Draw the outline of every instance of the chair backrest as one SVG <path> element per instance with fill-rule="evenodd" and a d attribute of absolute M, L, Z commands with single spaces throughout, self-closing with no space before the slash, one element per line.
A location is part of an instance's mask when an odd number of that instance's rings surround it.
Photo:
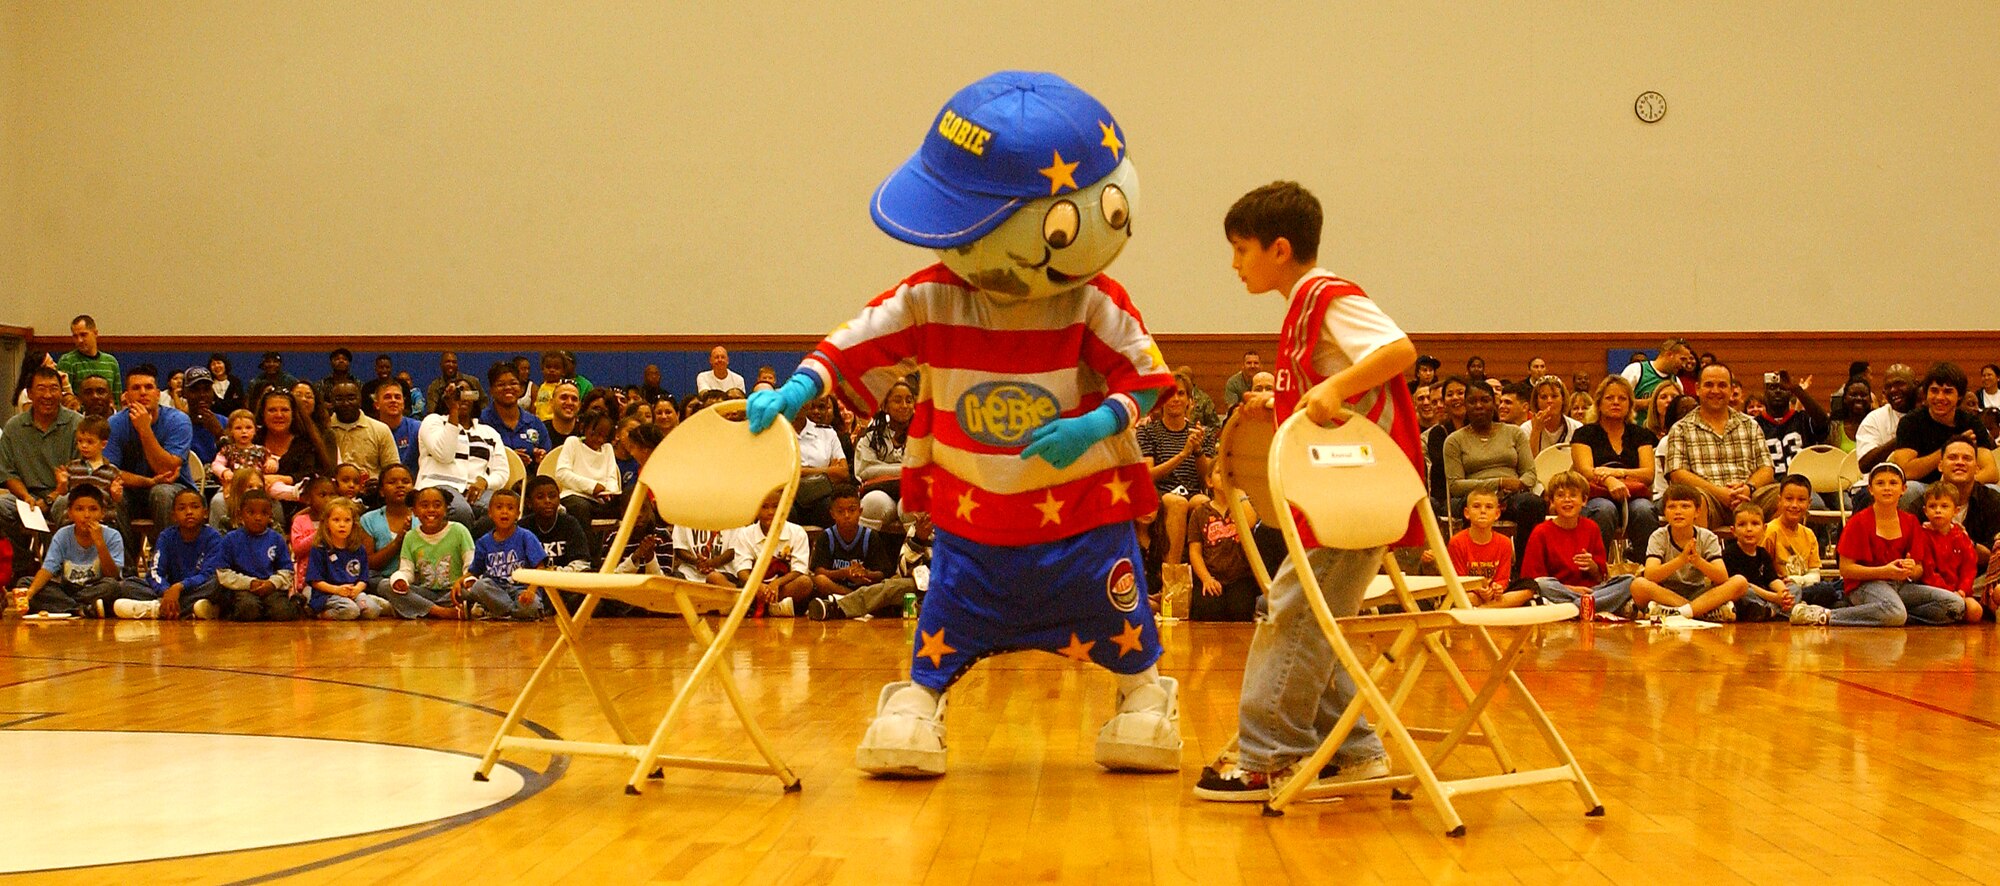
<path fill-rule="evenodd" d="M 524 462 L 516 450 L 507 447 L 506 454 L 508 465 L 508 475 L 503 487 L 513 489 L 518 493 L 525 493 L 525 483 L 528 478 Z"/>
<path fill-rule="evenodd" d="M 1572 470 L 1574 466 L 1574 457 L 1571 451 L 1572 443 L 1564 442 L 1551 445 L 1536 455 L 1534 460 L 1538 483 L 1544 489 L 1549 479 L 1559 472 Z"/>
<path fill-rule="evenodd" d="M 652 492 L 660 517 L 671 525 L 707 530 L 728 530 L 754 523 L 765 496 L 795 481 L 799 470 L 798 437 L 785 426 L 753 436 L 742 419 L 745 401 L 724 401 L 699 412 L 669 433 L 640 470 L 639 483 Z"/>
<path fill-rule="evenodd" d="M 1248 411 L 1239 409 L 1226 422 L 1219 439 L 1217 457 L 1219 462 L 1222 486 L 1218 491 L 1227 497 L 1232 489 L 1247 497 L 1251 506 L 1261 519 L 1272 520 L 1276 514 L 1270 493 L 1268 456 L 1277 430 L 1272 422 L 1247 418 Z M 1234 500 L 1224 497 L 1222 501 L 1226 504 Z"/>
<path fill-rule="evenodd" d="M 1335 428 L 1324 428 L 1312 423 L 1301 409 L 1278 427 L 1268 460 L 1273 495 L 1297 509 L 1321 545 L 1341 549 L 1364 549 L 1393 544 L 1408 531 L 1412 510 L 1426 495 L 1421 477 L 1393 439 L 1376 424 L 1358 417 Z"/>
<path fill-rule="evenodd" d="M 191 450 L 186 453 L 186 463 L 190 471 L 191 478 L 195 487 L 198 492 L 205 490 L 208 483 L 208 477 L 207 466 L 195 452 Z"/>
<path fill-rule="evenodd" d="M 560 446 L 558 448 L 547 453 L 538 465 L 537 474 L 543 476 L 555 478 Z"/>
<path fill-rule="evenodd" d="M 1789 461 L 1788 471 L 1805 476 L 1812 483 L 1814 492 L 1826 493 L 1845 491 L 1859 481 L 1861 476 L 1856 454 L 1823 444 L 1809 447 L 1801 451 Z"/>

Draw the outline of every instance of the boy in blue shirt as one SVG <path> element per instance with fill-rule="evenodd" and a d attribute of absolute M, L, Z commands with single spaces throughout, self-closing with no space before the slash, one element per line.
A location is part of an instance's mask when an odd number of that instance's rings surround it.
<path fill-rule="evenodd" d="M 212 620 L 218 613 L 216 603 L 205 594 L 216 590 L 207 561 L 222 545 L 222 535 L 207 524 L 208 508 L 200 492 L 183 489 L 173 502 L 174 528 L 160 533 L 154 545 L 152 557 L 142 570 L 140 577 L 125 579 L 125 585 L 136 597 L 117 601 L 112 605 L 119 618 L 155 618 L 172 621 L 186 616 Z"/>
<path fill-rule="evenodd" d="M 291 594 L 294 583 L 294 565 L 288 541 L 284 534 L 271 530 L 275 503 L 266 490 L 252 487 L 243 494 L 238 517 L 238 527 L 229 532 L 205 563 L 214 576 L 212 581 L 229 619 L 239 621 L 292 621 L 301 617 L 300 604 Z"/>
<path fill-rule="evenodd" d="M 547 557 L 545 550 L 533 534 L 519 527 L 520 499 L 515 491 L 503 488 L 494 492 L 488 503 L 488 516 L 494 528 L 476 541 L 469 573 L 477 578 L 464 595 L 466 600 L 482 607 L 489 617 L 529 621 L 538 620 L 541 615 L 540 602 L 534 591 L 512 582 L 511 577 L 516 569 L 540 566 Z"/>
<path fill-rule="evenodd" d="M 41 566 L 29 585 L 29 616 L 44 612 L 49 617 L 65 618 L 77 616 L 106 617 L 114 602 L 129 595 L 120 579 L 125 557 L 123 539 L 116 529 L 103 525 L 105 513 L 102 490 L 85 484 L 71 491 L 68 504 L 69 524 L 54 532 Z"/>

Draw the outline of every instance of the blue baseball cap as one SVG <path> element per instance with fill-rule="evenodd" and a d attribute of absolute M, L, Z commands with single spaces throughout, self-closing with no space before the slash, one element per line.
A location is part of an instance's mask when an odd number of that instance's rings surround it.
<path fill-rule="evenodd" d="M 879 186 L 871 202 L 871 217 L 884 232 L 903 242 L 930 248 L 956 247 L 975 241 L 1008 219 L 1025 202 L 1079 189 L 1109 174 L 1124 158 L 1123 132 L 1107 109 L 1092 96 L 1052 73 L 1010 71 L 993 74 L 958 91 L 940 110 L 918 151 Z"/>

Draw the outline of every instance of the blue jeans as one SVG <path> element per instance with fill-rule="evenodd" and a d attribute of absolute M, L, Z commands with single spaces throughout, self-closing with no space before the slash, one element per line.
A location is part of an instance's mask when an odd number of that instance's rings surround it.
<path fill-rule="evenodd" d="M 1631 586 L 1633 575 L 1612 577 L 1590 590 L 1597 612 L 1616 613 L 1631 603 Z M 1535 580 L 1541 597 L 1551 603 L 1579 603 L 1583 596 L 1553 577 L 1540 577 Z"/>
<path fill-rule="evenodd" d="M 433 605 L 451 606 L 449 589 L 430 589 L 411 584 L 406 594 L 396 593 L 391 586 L 393 580 L 385 578 L 376 581 L 374 593 L 388 602 L 398 616 L 405 619 L 418 619 L 428 616 Z"/>
<path fill-rule="evenodd" d="M 537 620 L 542 615 L 539 598 L 530 598 L 528 605 L 522 605 L 518 602 L 520 593 L 526 590 L 525 586 L 481 576 L 464 594 L 465 599 L 482 607 L 489 617 L 522 620 Z"/>
<path fill-rule="evenodd" d="M 1356 694 L 1354 682 L 1340 665 L 1309 606 L 1293 560 L 1287 558 L 1274 577 L 1268 598 L 1268 618 L 1256 626 L 1248 656 L 1239 708 L 1241 766 L 1246 770 L 1272 772 L 1292 765 L 1316 752 Z M 1308 561 L 1334 618 L 1353 616 L 1381 564 L 1383 549 L 1343 550 L 1321 548 L 1309 551 Z M 1334 756 L 1337 762 L 1355 763 L 1385 756 L 1383 745 L 1364 715 Z"/>
<path fill-rule="evenodd" d="M 1627 519 L 1625 536 L 1636 555 L 1642 558 L 1649 539 L 1660 523 L 1655 502 L 1643 496 L 1634 496 L 1629 501 L 1629 515 Z M 1607 552 L 1611 551 L 1618 526 L 1620 505 L 1610 498 L 1590 498 L 1584 506 L 1581 514 L 1598 525 Z"/>
<path fill-rule="evenodd" d="M 1910 623 L 1925 625 L 1947 625 L 1962 621 L 1964 613 L 1964 600 L 1953 592 L 1909 581 L 1895 583 L 1878 580 L 1866 582 L 1847 593 L 1845 605 L 1831 610 L 1828 624 L 1836 626 L 1871 626 L 1894 627 Z"/>

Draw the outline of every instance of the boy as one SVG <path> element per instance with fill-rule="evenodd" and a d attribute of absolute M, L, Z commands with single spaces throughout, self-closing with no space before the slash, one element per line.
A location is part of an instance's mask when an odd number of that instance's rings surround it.
<path fill-rule="evenodd" d="M 1760 544 L 1767 533 L 1762 509 L 1755 502 L 1742 502 L 1735 508 L 1732 520 L 1733 541 L 1724 549 L 1723 560 L 1727 574 L 1746 580 L 1746 592 L 1734 605 L 1737 621 L 1786 620 L 1795 602 L 1792 591 L 1778 571 L 1772 554 Z"/>
<path fill-rule="evenodd" d="M 881 581 L 895 569 L 894 551 L 879 533 L 860 524 L 859 491 L 851 485 L 841 485 L 833 490 L 828 499 L 832 525 L 812 544 L 810 563 L 815 597 L 837 598 Z"/>
<path fill-rule="evenodd" d="M 1580 520 L 1581 510 L 1589 491 L 1589 482 L 1581 473 L 1566 470 L 1558 472 L 1546 481 L 1546 493 L 1553 519 L 1533 526 L 1520 570 L 1522 577 L 1534 580 L 1541 597 L 1553 603 L 1577 603 L 1588 594 L 1596 611 L 1615 613 L 1629 606 L 1631 599 L 1631 577 L 1607 577 L 1605 548 L 1601 529 L 1593 522 Z M 1493 518 L 1498 516 L 1497 498 L 1492 508 Z"/>
<path fill-rule="evenodd" d="M 272 530 L 275 502 L 264 488 L 250 488 L 243 493 L 236 528 L 229 532 L 204 564 L 212 575 L 228 619 L 238 621 L 289 621 L 301 618 L 301 607 L 291 594 L 295 577 L 291 552 L 285 534 Z"/>
<path fill-rule="evenodd" d="M 533 534 L 517 526 L 521 503 L 518 494 L 511 489 L 503 488 L 494 492 L 489 502 L 487 515 L 493 525 L 492 530 L 477 540 L 469 573 L 477 577 L 465 594 L 467 600 L 482 607 L 488 617 L 528 621 L 538 620 L 541 615 L 539 600 L 534 590 L 514 583 L 510 578 L 517 568 L 538 567 L 548 558 L 544 548 Z"/>
<path fill-rule="evenodd" d="M 1351 417 L 1376 422 L 1395 439 L 1404 456 L 1423 474 L 1416 413 L 1403 378 L 1418 354 L 1406 335 L 1359 287 L 1315 265 L 1322 224 L 1320 202 L 1295 182 L 1275 182 L 1244 195 L 1226 213 L 1223 228 L 1232 250 L 1232 265 L 1249 293 L 1283 292 L 1290 303 L 1279 342 L 1277 387 L 1273 395 L 1246 394 L 1241 407 L 1260 420 L 1267 409 L 1280 421 L 1302 408 L 1316 423 Z M 1353 682 L 1338 664 L 1306 602 L 1294 561 L 1287 559 L 1274 577 L 1268 596 L 1268 619 L 1257 626 L 1247 660 L 1239 710 L 1239 749 L 1225 752 L 1201 774 L 1195 796 L 1218 801 L 1264 802 L 1322 742 L 1355 693 Z M 1310 541 L 1308 562 L 1335 618 L 1353 616 L 1381 562 L 1382 549 L 1352 551 L 1323 548 Z M 1386 753 L 1366 718 L 1359 719 L 1320 778 L 1359 780 L 1388 774 Z M 1413 545 L 1422 536 L 1413 532 L 1401 541 Z"/>
<path fill-rule="evenodd" d="M 1630 584 L 1634 606 L 1643 606 L 1646 617 L 1657 621 L 1671 614 L 1690 618 L 1715 614 L 1715 621 L 1735 621 L 1733 602 L 1745 594 L 1749 586 L 1744 578 L 1730 576 L 1722 560 L 1723 550 L 1718 535 L 1695 524 L 1706 500 L 1703 492 L 1685 483 L 1670 483 L 1663 498 L 1666 524 L 1649 539 L 1645 568 Z"/>
<path fill-rule="evenodd" d="M 76 616 L 103 617 L 112 614 L 113 602 L 132 595 L 119 580 L 125 557 L 123 538 L 116 529 L 103 525 L 104 511 L 103 494 L 96 486 L 84 485 L 72 490 L 67 510 L 70 523 L 53 533 L 41 566 L 28 586 L 29 614 L 48 613 L 49 617 L 67 618 Z"/>
<path fill-rule="evenodd" d="M 930 558 L 934 527 L 926 513 L 916 513 L 905 537 L 893 576 L 850 593 L 831 597 L 816 597 L 808 603 L 807 616 L 814 620 L 857 618 L 891 608 L 899 608 L 904 595 L 914 593 L 920 598 L 928 591 Z"/>
<path fill-rule="evenodd" d="M 1493 529 L 1500 516 L 1498 492 L 1490 487 L 1480 487 L 1468 492 L 1463 514 L 1468 524 L 1448 541 L 1447 550 L 1455 570 L 1463 577 L 1477 577 L 1485 580 L 1476 587 L 1467 590 L 1475 605 L 1483 607 L 1520 606 L 1533 595 L 1526 590 L 1509 593 L 1507 589 L 1513 573 L 1513 545 L 1511 540 L 1497 535 Z"/>
<path fill-rule="evenodd" d="M 85 485 L 97 487 L 111 520 L 116 525 L 123 492 L 120 469 L 103 458 L 103 453 L 110 435 L 109 421 L 99 416 L 84 416 L 76 427 L 75 446 L 78 457 L 64 465 L 56 474 L 55 496 L 59 499 L 70 491 Z"/>
<path fill-rule="evenodd" d="M 699 530 L 686 527 L 675 527 L 673 531 L 673 554 L 679 576 L 687 581 L 704 582 L 722 587 L 736 587 L 737 558 L 732 531 Z"/>
<path fill-rule="evenodd" d="M 204 594 L 215 590 L 207 561 L 223 542 L 223 536 L 208 524 L 208 506 L 199 492 L 184 489 L 176 495 L 173 505 L 175 531 L 162 531 L 155 542 L 151 558 L 139 578 L 126 579 L 126 586 L 140 596 L 114 603 L 114 609 L 120 618 L 152 618 L 175 620 L 187 616 L 211 620 L 218 614 L 216 604 Z"/>
<path fill-rule="evenodd" d="M 560 488 L 552 477 L 538 475 L 530 478 L 527 484 L 527 514 L 521 525 L 541 543 L 546 555 L 545 568 L 563 571 L 589 571 L 592 567 L 592 545 L 585 530 L 577 520 L 560 510 Z"/>
<path fill-rule="evenodd" d="M 775 617 L 793 617 L 804 613 L 806 599 L 812 595 L 814 585 L 809 570 L 809 540 L 803 528 L 786 520 L 778 527 L 779 541 L 763 582 L 757 593 L 759 605 L 763 613 Z M 762 502 L 756 522 L 731 532 L 735 565 L 741 568 L 735 573 L 732 587 L 743 587 L 762 547 L 778 520 L 777 507 L 780 492 L 774 491 Z"/>
<path fill-rule="evenodd" d="M 1772 556 L 1781 575 L 1796 585 L 1798 600 L 1824 607 L 1838 606 L 1842 595 L 1841 583 L 1838 577 L 1821 581 L 1821 541 L 1805 521 L 1812 505 L 1813 493 L 1810 481 L 1801 474 L 1789 474 L 1780 481 L 1774 519 L 1766 524 L 1764 546 Z"/>
<path fill-rule="evenodd" d="M 1958 496 L 1956 488 L 1946 483 L 1934 483 L 1925 489 L 1923 496 L 1924 523 L 1912 538 L 1909 556 L 1920 565 L 1923 584 L 1953 592 L 1964 598 L 1964 622 L 1974 624 L 1980 623 L 1984 612 L 1973 591 L 1978 565 L 1977 553 L 1967 532 L 1954 521 L 1958 508 Z"/>

